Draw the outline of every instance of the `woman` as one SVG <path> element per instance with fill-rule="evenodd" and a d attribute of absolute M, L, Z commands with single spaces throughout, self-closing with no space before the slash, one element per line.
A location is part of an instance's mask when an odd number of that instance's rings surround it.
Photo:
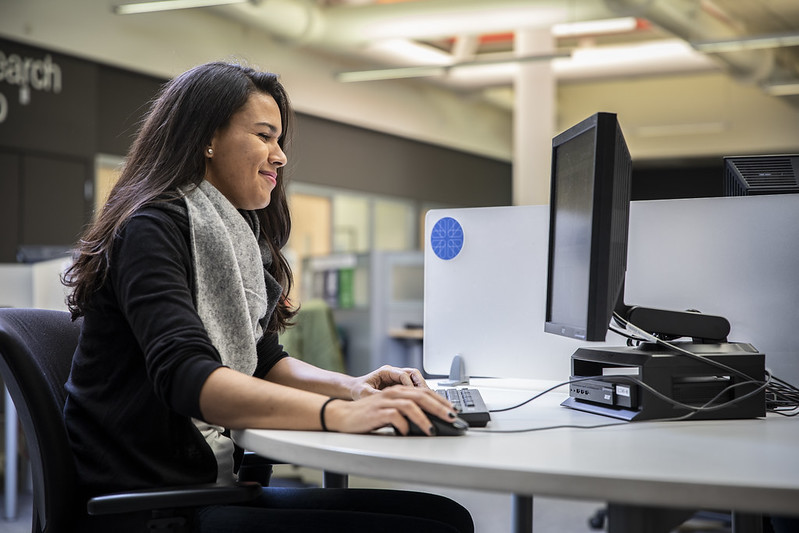
<path fill-rule="evenodd" d="M 410 420 L 430 434 L 433 428 L 425 412 L 443 419 L 455 419 L 451 405 L 426 387 L 418 370 L 385 367 L 358 378 L 323 370 L 286 356 L 276 337 L 294 315 L 287 298 L 291 285 L 290 269 L 281 251 L 291 229 L 283 174 L 292 119 L 287 95 L 275 75 L 232 64 L 211 63 L 189 70 L 164 86 L 151 108 L 128 155 L 124 169 L 101 213 L 82 239 L 65 282 L 72 290 L 67 302 L 74 317 L 84 316 L 81 336 L 68 383 L 65 420 L 85 496 L 128 489 L 233 480 L 234 448 L 226 430 L 241 428 L 276 428 L 364 433 L 388 426 L 407 434 Z M 382 517 L 378 530 L 418 528 L 445 531 L 472 531 L 467 511 L 449 500 L 421 494 L 393 496 L 389 492 L 267 489 L 256 507 L 204 507 L 194 514 L 195 531 L 224 531 L 375 530 L 374 516 Z M 305 505 L 316 511 L 284 512 Z M 87 519 L 86 528 L 108 526 Z M 404 516 L 414 508 L 424 512 L 419 516 Z M 450 517 L 448 524 L 435 518 L 440 514 Z"/>

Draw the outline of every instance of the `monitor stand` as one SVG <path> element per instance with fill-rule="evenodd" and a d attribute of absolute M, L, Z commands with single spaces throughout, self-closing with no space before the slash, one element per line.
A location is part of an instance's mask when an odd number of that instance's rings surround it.
<path fill-rule="evenodd" d="M 461 385 L 469 385 L 469 378 L 466 372 L 464 359 L 459 353 L 453 357 L 450 369 L 449 378 L 438 382 L 438 385 L 451 387 Z"/>

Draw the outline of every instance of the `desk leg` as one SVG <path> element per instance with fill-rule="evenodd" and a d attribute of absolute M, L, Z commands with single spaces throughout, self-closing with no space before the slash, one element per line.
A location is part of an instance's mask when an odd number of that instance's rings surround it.
<path fill-rule="evenodd" d="M 608 507 L 607 520 L 607 533 L 668 533 L 691 517 L 695 512 L 694 510 L 663 508 L 632 505 L 615 504 L 611 503 Z"/>
<path fill-rule="evenodd" d="M 532 533 L 533 529 L 533 497 L 524 495 L 512 494 L 512 528 L 513 533 Z"/>
<path fill-rule="evenodd" d="M 323 471 L 323 488 L 348 488 L 348 475 L 344 474 L 340 474 L 332 472 L 327 471 Z"/>
<path fill-rule="evenodd" d="M 758 514 L 748 514 L 736 512 L 732 512 L 732 533 L 763 533 L 763 516 Z"/>

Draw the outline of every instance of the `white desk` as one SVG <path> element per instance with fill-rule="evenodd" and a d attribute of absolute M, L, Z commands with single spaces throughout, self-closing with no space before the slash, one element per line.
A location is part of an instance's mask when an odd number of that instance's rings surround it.
<path fill-rule="evenodd" d="M 397 481 L 514 493 L 523 513 L 532 509 L 532 495 L 606 501 L 637 509 L 650 506 L 671 508 L 733 510 L 737 513 L 799 515 L 799 420 L 772 415 L 766 419 L 734 421 L 639 422 L 597 429 L 560 429 L 514 434 L 483 433 L 473 428 L 466 436 L 450 438 L 401 438 L 388 435 L 355 435 L 301 431 L 249 430 L 234 432 L 234 438 L 240 446 L 275 459 L 325 470 Z M 567 424 L 591 425 L 614 422 L 612 419 L 559 407 L 565 393 L 553 392 L 517 410 L 494 414 L 490 429 L 512 429 Z M 485 387 L 485 381 L 472 380 L 472 386 L 478 386 L 489 408 L 505 407 L 532 395 L 527 390 Z M 517 530 L 530 529 L 533 519 L 518 515 L 515 520 Z M 540 381 L 535 387 L 546 388 Z"/>

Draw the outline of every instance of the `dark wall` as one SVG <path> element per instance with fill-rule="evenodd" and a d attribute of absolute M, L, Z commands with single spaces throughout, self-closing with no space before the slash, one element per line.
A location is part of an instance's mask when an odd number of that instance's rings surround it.
<path fill-rule="evenodd" d="M 52 247 L 64 249 L 76 239 L 90 214 L 91 198 L 86 187 L 93 179 L 93 160 L 96 149 L 96 128 L 98 121 L 96 102 L 98 93 L 97 66 L 77 59 L 21 45 L 0 39 L 0 194 L 0 262 L 14 261 L 21 249 Z"/>
<path fill-rule="evenodd" d="M 115 68 L 104 66 L 98 66 L 98 91 L 96 105 L 98 112 L 96 147 L 98 153 L 123 156 L 125 155 L 138 129 L 140 119 L 146 111 L 150 103 L 165 80 L 129 72 Z"/>
<path fill-rule="evenodd" d="M 0 145 L 0 263 L 43 258 L 53 254 L 64 253 L 77 238 L 91 215 L 91 197 L 86 184 L 91 183 L 93 176 L 93 166 L 90 158 L 63 156 L 55 153 L 24 151 L 7 151 Z"/>
<path fill-rule="evenodd" d="M 299 115 L 297 136 L 290 169 L 293 179 L 304 182 L 403 197 L 420 201 L 439 202 L 447 205 L 468 207 L 510 205 L 512 201 L 512 167 L 510 163 L 388 135 L 307 115 Z"/>
<path fill-rule="evenodd" d="M 723 157 L 713 158 L 699 158 L 672 160 L 633 161 L 633 166 L 631 195 L 633 200 L 645 200 L 708 197 L 723 196 Z"/>
<path fill-rule="evenodd" d="M 45 152 L 62 156 L 76 157 L 92 157 L 95 152 L 95 133 L 98 119 L 96 104 L 98 87 L 97 78 L 98 67 L 87 62 L 0 39 L 0 99 L 0 147 L 27 152 Z"/>
<path fill-rule="evenodd" d="M 10 261 L 15 257 L 19 234 L 20 218 L 19 191 L 21 179 L 21 161 L 18 156 L 0 151 L 0 262 Z"/>
<path fill-rule="evenodd" d="M 164 80 L 0 39 L 0 225 L 0 262 L 14 262 L 20 249 L 40 247 L 66 248 L 72 245 L 91 216 L 95 154 L 125 156 L 140 120 Z M 305 115 L 298 114 L 298 130 L 289 170 L 292 180 L 455 206 L 507 205 L 511 203 L 511 164 Z"/>

